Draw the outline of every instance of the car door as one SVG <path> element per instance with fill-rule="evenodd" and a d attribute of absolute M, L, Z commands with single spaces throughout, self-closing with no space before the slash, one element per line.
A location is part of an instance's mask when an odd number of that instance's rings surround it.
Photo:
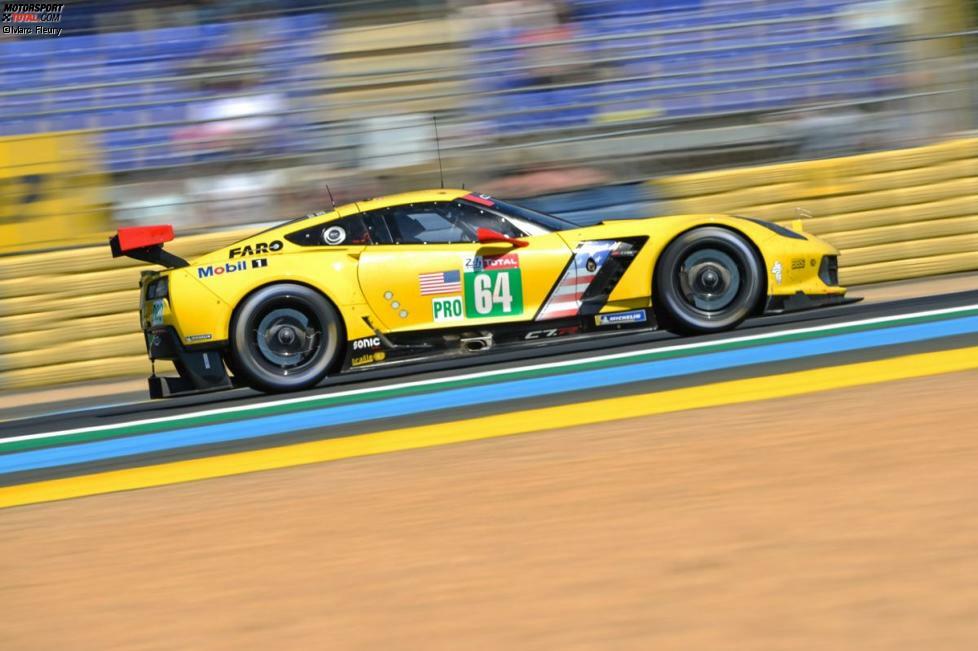
<path fill-rule="evenodd" d="M 359 260 L 358 273 L 361 289 L 372 312 L 380 319 L 385 330 L 394 332 L 485 325 L 532 320 L 571 260 L 571 250 L 556 233 L 529 236 L 499 215 L 458 201 L 441 201 L 395 206 L 382 211 L 394 244 L 366 247 Z M 479 228 L 489 228 L 519 242 L 481 243 L 475 240 Z"/>

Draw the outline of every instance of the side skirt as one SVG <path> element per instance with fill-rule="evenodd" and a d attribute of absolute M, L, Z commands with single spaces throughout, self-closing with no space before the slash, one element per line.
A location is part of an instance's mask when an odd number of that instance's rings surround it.
<path fill-rule="evenodd" d="M 830 306 L 846 305 L 861 301 L 863 297 L 850 297 L 843 295 L 808 295 L 799 292 L 793 295 L 774 295 L 768 297 L 763 313 L 767 315 L 778 314 L 807 310 Z"/>
<path fill-rule="evenodd" d="M 379 336 L 348 342 L 347 353 L 341 373 L 353 373 L 375 368 L 419 362 L 490 355 L 494 352 L 539 348 L 557 341 L 568 342 L 589 339 L 611 337 L 622 334 L 656 330 L 657 326 L 652 309 L 645 309 L 643 321 L 615 323 L 598 326 L 596 316 L 538 322 L 528 322 L 482 327 L 470 327 Z"/>

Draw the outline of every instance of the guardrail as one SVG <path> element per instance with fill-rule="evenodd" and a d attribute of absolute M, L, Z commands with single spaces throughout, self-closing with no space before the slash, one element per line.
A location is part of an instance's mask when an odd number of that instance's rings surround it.
<path fill-rule="evenodd" d="M 841 251 L 840 280 L 847 286 L 978 269 L 978 138 L 965 138 L 923 147 L 865 154 L 840 158 L 733 169 L 661 178 L 650 182 L 660 197 L 666 198 L 665 213 L 729 212 L 750 215 L 789 226 L 802 212 L 804 229 L 829 241 Z"/>
<path fill-rule="evenodd" d="M 733 212 L 751 215 L 790 225 L 799 207 L 813 215 L 803 220 L 805 230 L 826 238 L 841 250 L 841 282 L 851 285 L 978 269 L 978 136 L 922 147 L 838 158 L 665 177 L 649 182 L 656 194 L 666 200 L 661 213 Z M 149 369 L 136 312 L 138 277 L 143 265 L 131 259 L 112 259 L 105 245 L 66 250 L 0 257 L 0 390 L 22 388 L 127 375 L 148 375 Z M 170 248 L 180 256 L 194 256 L 228 244 L 250 233 L 250 229 L 214 232 L 180 238 Z"/>
<path fill-rule="evenodd" d="M 0 257 L 0 390 L 6 390 L 130 375 L 148 375 L 150 371 L 137 314 L 139 273 L 147 266 L 127 258 L 111 258 L 107 244 L 75 249 Z M 169 248 L 180 256 L 195 256 L 226 245 L 254 231 L 249 229 L 208 233 L 181 238 Z M 168 363 L 159 363 L 156 370 L 163 373 L 172 371 Z"/>

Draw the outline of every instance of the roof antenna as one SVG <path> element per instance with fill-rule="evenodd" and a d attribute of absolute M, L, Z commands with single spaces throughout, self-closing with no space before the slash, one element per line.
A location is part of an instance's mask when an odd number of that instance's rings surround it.
<path fill-rule="evenodd" d="M 329 187 L 328 183 L 325 183 L 326 190 L 330 199 L 331 205 L 331 211 L 335 211 L 335 202 L 333 196 Z"/>
<path fill-rule="evenodd" d="M 438 160 L 441 188 L 444 189 L 444 179 L 441 156 L 440 153 L 440 142 L 438 133 L 437 120 L 436 116 L 432 113 L 432 118 L 434 126 L 434 130 L 436 145 L 436 149 Z"/>

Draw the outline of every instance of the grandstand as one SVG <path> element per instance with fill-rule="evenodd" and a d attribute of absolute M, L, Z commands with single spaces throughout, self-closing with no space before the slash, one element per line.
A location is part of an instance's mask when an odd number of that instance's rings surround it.
<path fill-rule="evenodd" d="M 83 130 L 95 131 L 110 170 L 116 172 L 185 164 L 208 158 L 213 152 L 186 146 L 179 137 L 189 124 L 209 121 L 195 117 L 195 110 L 215 101 L 279 94 L 288 99 L 296 99 L 303 66 L 309 62 L 310 42 L 327 27 L 323 14 L 303 14 L 253 22 L 215 23 L 131 32 L 119 32 L 12 41 L 0 44 L 0 54 L 9 66 L 0 80 L 0 136 Z M 301 124 L 291 118 L 276 129 L 280 149 L 301 145 Z M 218 59 L 226 52 L 234 53 L 241 35 L 260 35 L 260 48 L 252 48 L 230 66 Z M 249 87 L 227 90 L 228 86 L 245 84 Z M 240 119 L 254 116 L 246 110 Z"/>
<path fill-rule="evenodd" d="M 551 26 L 515 25 L 450 33 L 448 21 L 432 21 L 424 32 L 440 31 L 444 36 L 407 44 L 396 39 L 380 42 L 356 31 L 351 37 L 371 45 L 338 53 L 332 41 L 343 41 L 344 33 L 328 31 L 328 14 L 304 12 L 252 21 L 214 22 L 149 30 L 94 33 L 0 43 L 0 54 L 8 65 L 0 82 L 0 136 L 90 129 L 96 135 L 108 170 L 119 173 L 233 159 L 257 159 L 337 149 L 335 132 L 358 115 L 388 115 L 436 108 L 465 129 L 480 125 L 495 140 L 640 125 L 729 119 L 830 101 L 871 101 L 899 90 L 900 56 L 887 29 L 850 28 L 845 15 L 857 2 L 806 0 L 670 0 L 665 2 L 578 0 Z M 220 125 L 258 117 L 265 136 L 257 143 L 236 131 L 221 133 Z M 357 167 L 357 159 L 341 151 L 341 165 Z M 418 32 L 419 23 L 406 23 L 394 33 Z M 411 58 L 423 57 L 425 67 L 404 67 Z M 226 56 L 250 44 L 245 57 Z M 457 62 L 468 56 L 468 77 Z M 462 86 L 441 84 L 462 75 Z M 378 88 L 364 100 L 362 88 Z"/>
<path fill-rule="evenodd" d="M 658 3 L 581 1 L 579 19 L 570 25 L 574 37 L 566 42 L 574 60 L 585 66 L 591 78 L 571 83 L 539 84 L 538 68 L 546 64 L 532 62 L 532 49 L 560 45 L 550 41 L 525 44 L 527 28 L 483 32 L 475 42 L 482 86 L 492 98 L 481 106 L 496 120 L 500 131 L 517 132 L 590 125 L 596 122 L 730 117 L 734 114 L 777 110 L 830 100 L 872 98 L 897 90 L 893 81 L 900 69 L 900 60 L 887 29 L 848 29 L 845 18 L 847 9 L 858 3 L 809 0 L 777 0 L 770 2 L 735 0 L 708 0 L 701 2 Z"/>

